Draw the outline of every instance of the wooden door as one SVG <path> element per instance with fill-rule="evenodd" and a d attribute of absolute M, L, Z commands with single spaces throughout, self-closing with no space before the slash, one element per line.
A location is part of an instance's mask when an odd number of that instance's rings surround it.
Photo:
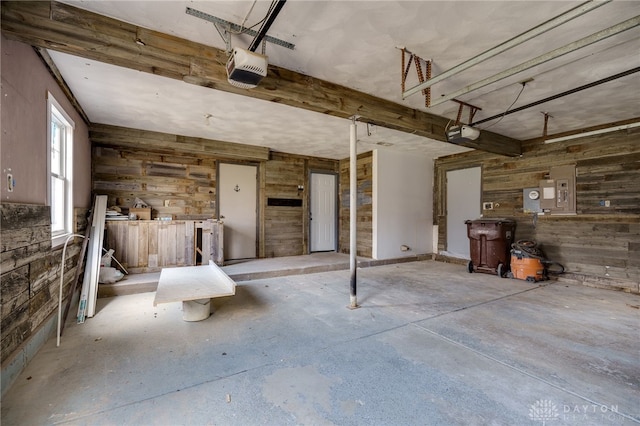
<path fill-rule="evenodd" d="M 224 258 L 229 260 L 255 258 L 256 254 L 257 228 L 257 166 L 220 163 L 219 168 L 218 190 L 219 198 L 219 216 L 224 224 Z"/>
<path fill-rule="evenodd" d="M 336 251 L 336 220 L 337 216 L 336 211 L 336 174 L 312 173 L 310 185 L 311 186 L 310 207 L 310 252 L 325 251 Z"/>

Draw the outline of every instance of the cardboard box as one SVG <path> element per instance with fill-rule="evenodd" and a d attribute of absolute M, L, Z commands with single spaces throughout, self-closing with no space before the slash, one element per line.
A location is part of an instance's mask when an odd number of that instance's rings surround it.
<path fill-rule="evenodd" d="M 129 214 L 136 214 L 138 220 L 151 220 L 151 208 L 130 208 L 129 210 Z"/>

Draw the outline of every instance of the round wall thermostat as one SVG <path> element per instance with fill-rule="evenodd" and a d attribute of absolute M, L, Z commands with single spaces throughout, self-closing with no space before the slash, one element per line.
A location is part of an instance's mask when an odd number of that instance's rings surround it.
<path fill-rule="evenodd" d="M 535 190 L 531 190 L 528 195 L 531 200 L 536 200 L 538 199 L 540 195 L 539 191 Z"/>

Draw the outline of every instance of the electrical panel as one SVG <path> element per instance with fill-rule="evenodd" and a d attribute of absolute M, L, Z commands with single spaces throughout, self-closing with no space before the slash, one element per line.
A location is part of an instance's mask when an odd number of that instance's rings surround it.
<path fill-rule="evenodd" d="M 549 179 L 541 180 L 539 184 L 540 204 L 540 208 L 542 212 L 554 214 L 576 214 L 575 181 L 575 165 L 550 168 Z"/>
<path fill-rule="evenodd" d="M 556 182 L 556 206 L 558 209 L 567 210 L 569 207 L 569 179 L 558 179 Z"/>
<path fill-rule="evenodd" d="M 533 188 L 527 188 L 523 189 L 523 213 L 538 213 L 542 212 L 540 204 L 540 187 L 535 187 Z"/>

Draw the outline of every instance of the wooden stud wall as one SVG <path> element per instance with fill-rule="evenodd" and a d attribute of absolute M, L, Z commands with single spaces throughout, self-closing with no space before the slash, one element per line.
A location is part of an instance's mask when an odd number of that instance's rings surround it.
<path fill-rule="evenodd" d="M 372 200 L 373 192 L 373 152 L 368 152 L 363 154 L 358 155 L 357 164 L 357 223 L 357 256 L 372 258 L 372 240 L 373 232 L 372 228 L 373 208 Z M 348 253 L 350 245 L 349 239 L 350 231 L 350 195 L 349 197 L 350 186 L 349 159 L 345 159 L 340 162 L 340 193 L 339 226 L 340 230 L 339 247 L 339 251 L 343 253 Z"/>
<path fill-rule="evenodd" d="M 548 258 L 562 263 L 567 269 L 567 276 L 581 282 L 620 288 L 634 292 L 640 292 L 640 130 L 629 130 L 544 145 L 540 139 L 523 143 L 524 153 L 521 158 L 509 158 L 475 151 L 437 159 L 435 163 L 435 178 L 434 217 L 439 230 L 438 250 L 445 250 L 446 238 L 446 171 L 482 165 L 482 202 L 494 202 L 494 210 L 484 210 L 484 217 L 509 217 L 517 220 L 516 239 L 532 239 L 538 242 Z M 576 165 L 576 188 L 577 216 L 539 216 L 534 227 L 533 215 L 522 213 L 522 189 L 537 186 L 539 181 L 545 178 L 551 166 Z M 600 204 L 609 199 L 610 208 Z"/>
<path fill-rule="evenodd" d="M 1 358 L 3 363 L 24 343 L 57 308 L 60 282 L 60 265 L 63 247 L 52 249 L 51 244 L 50 217 L 50 208 L 46 206 L 11 203 L 1 203 L 0 207 L 1 221 L 1 277 L 1 337 L 2 347 Z M 81 244 L 70 241 L 66 252 L 63 294 L 67 294 L 69 286 L 73 280 L 80 251 Z M 76 222 L 78 226 L 86 225 L 86 209 L 77 209 L 76 214 Z"/>

